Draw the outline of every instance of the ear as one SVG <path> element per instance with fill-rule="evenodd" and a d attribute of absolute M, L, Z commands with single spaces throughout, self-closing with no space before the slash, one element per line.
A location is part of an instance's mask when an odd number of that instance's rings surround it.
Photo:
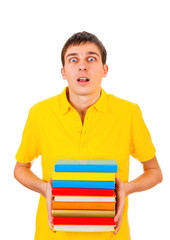
<path fill-rule="evenodd" d="M 61 74 L 64 80 L 66 80 L 65 71 L 64 72 L 64 67 L 62 67 L 61 70 Z"/>
<path fill-rule="evenodd" d="M 103 77 L 106 77 L 108 72 L 108 65 L 106 64 L 105 63 L 104 68 Z"/>

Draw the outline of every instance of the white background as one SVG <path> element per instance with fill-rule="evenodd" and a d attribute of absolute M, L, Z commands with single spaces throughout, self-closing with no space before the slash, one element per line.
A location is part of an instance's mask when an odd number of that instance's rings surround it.
<path fill-rule="evenodd" d="M 1 155 L 0 182 L 1 186 L 0 209 L 1 226 L 0 237 L 4 239 L 30 240 L 34 238 L 35 218 L 39 195 L 23 187 L 13 177 L 13 171 L 15 163 L 15 155 L 20 143 L 23 129 L 31 106 L 37 102 L 60 93 L 66 85 L 66 81 L 63 81 L 60 72 L 61 67 L 60 54 L 63 44 L 73 33 L 85 30 L 93 33 L 105 44 L 108 54 L 109 75 L 103 81 L 102 86 L 106 92 L 139 104 L 145 121 L 151 134 L 153 142 L 157 150 L 157 157 L 163 172 L 164 180 L 161 184 L 148 191 L 129 196 L 129 217 L 132 240 L 170 239 L 169 228 L 169 219 L 170 209 L 169 205 L 170 197 L 168 196 L 170 179 L 169 175 L 170 161 L 169 151 L 170 121 L 170 84 L 170 8 L 169 1 L 146 0 L 140 1 L 98 1 L 92 0 L 80 1 L 74 0 L 70 1 L 62 0 L 61 2 L 52 0 L 45 1 L 31 0 L 27 1 L 21 0 L 5 0 L 0 2 L 0 123 L 0 139 Z M 142 165 L 132 157 L 130 168 L 130 180 L 142 173 Z M 33 165 L 33 171 L 41 177 L 40 157 Z"/>

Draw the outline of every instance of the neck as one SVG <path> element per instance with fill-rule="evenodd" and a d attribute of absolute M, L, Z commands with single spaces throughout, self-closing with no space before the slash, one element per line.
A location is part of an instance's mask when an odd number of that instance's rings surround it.
<path fill-rule="evenodd" d="M 77 95 L 73 93 L 73 92 L 69 90 L 69 88 L 68 87 L 67 96 L 68 100 L 70 103 L 76 110 L 79 114 L 81 116 L 85 116 L 86 113 L 88 108 L 97 102 L 97 101 L 100 97 L 101 93 L 101 88 L 100 91 L 94 92 L 93 94 L 87 95 Z"/>

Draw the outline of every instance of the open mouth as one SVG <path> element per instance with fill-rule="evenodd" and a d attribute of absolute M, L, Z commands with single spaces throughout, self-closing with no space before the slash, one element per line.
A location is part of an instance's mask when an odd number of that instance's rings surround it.
<path fill-rule="evenodd" d="M 77 81 L 82 82 L 88 82 L 89 80 L 89 79 L 85 77 L 81 77 L 77 79 Z"/>

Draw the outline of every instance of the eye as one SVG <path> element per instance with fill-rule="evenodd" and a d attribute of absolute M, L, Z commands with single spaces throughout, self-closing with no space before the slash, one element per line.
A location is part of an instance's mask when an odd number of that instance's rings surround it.
<path fill-rule="evenodd" d="M 70 62 L 76 62 L 78 60 L 76 58 L 72 58 L 71 57 Z"/>
<path fill-rule="evenodd" d="M 97 60 L 93 57 L 89 57 L 88 60 L 90 61 L 94 61 Z"/>

